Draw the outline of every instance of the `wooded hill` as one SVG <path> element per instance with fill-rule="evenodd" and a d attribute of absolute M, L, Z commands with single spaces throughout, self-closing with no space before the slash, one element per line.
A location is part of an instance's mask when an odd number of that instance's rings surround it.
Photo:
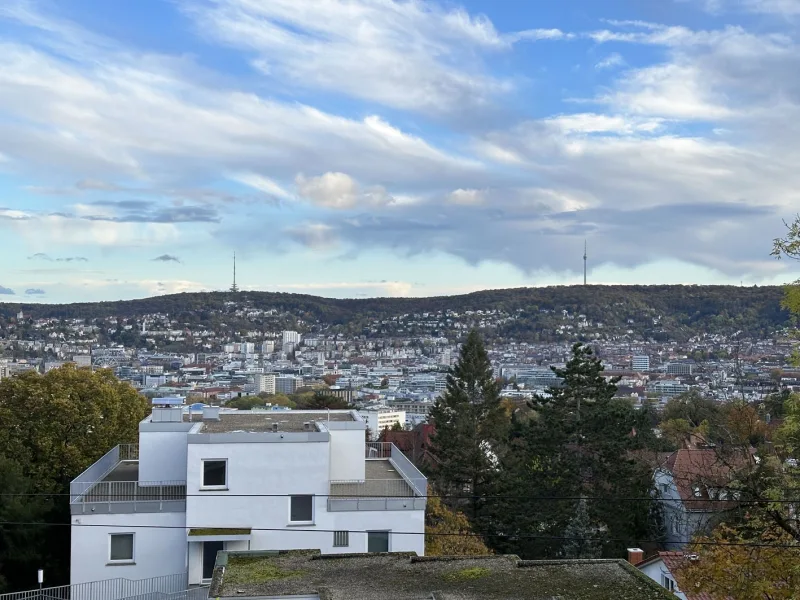
<path fill-rule="evenodd" d="M 135 318 L 154 313 L 168 314 L 180 323 L 215 325 L 223 315 L 228 327 L 246 326 L 231 318 L 239 308 L 275 310 L 283 316 L 282 325 L 294 318 L 311 325 L 312 330 L 321 329 L 349 334 L 410 335 L 438 333 L 419 323 L 447 310 L 460 314 L 451 321 L 473 325 L 481 320 L 480 316 L 463 314 L 469 311 L 498 311 L 484 320 L 486 334 L 531 340 L 559 339 L 557 328 L 565 322 L 564 311 L 573 317 L 584 315 L 590 324 L 584 331 L 618 332 L 631 330 L 654 339 L 683 339 L 699 333 L 731 334 L 739 330 L 749 337 L 764 337 L 790 325 L 790 315 L 781 307 L 782 287 L 692 286 L 607 286 L 591 285 L 489 290 L 464 295 L 421 298 L 332 299 L 307 295 L 267 292 L 237 292 L 186 293 L 126 301 L 55 305 L 35 304 L 0 304 L 0 317 L 11 319 L 21 310 L 32 318 L 75 318 L 90 319 L 110 317 Z M 451 326 L 445 325 L 434 329 L 443 335 Z"/>

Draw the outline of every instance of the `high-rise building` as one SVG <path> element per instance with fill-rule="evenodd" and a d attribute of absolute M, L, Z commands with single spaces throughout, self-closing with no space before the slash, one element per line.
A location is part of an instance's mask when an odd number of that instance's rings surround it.
<path fill-rule="evenodd" d="M 256 393 L 276 394 L 276 376 L 272 374 L 255 375 Z"/>
<path fill-rule="evenodd" d="M 288 344 L 292 344 L 296 345 L 300 343 L 301 339 L 301 335 L 295 331 L 282 331 L 282 342 L 284 345 Z"/>
<path fill-rule="evenodd" d="M 290 394 L 294 394 L 302 384 L 302 379 L 298 377 L 290 375 L 285 376 L 279 376 L 275 378 L 275 393 Z"/>
<path fill-rule="evenodd" d="M 275 350 L 275 341 L 271 340 L 263 341 L 261 350 L 263 354 L 272 354 Z"/>
<path fill-rule="evenodd" d="M 632 370 L 638 372 L 649 371 L 650 367 L 650 357 L 646 355 L 636 355 L 632 357 Z"/>

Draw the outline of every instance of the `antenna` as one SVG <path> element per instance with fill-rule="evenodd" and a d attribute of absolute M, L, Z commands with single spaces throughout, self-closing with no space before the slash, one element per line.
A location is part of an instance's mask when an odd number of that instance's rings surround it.
<path fill-rule="evenodd" d="M 584 274 L 583 283 L 585 287 L 587 284 L 587 251 L 588 249 L 587 242 L 585 239 L 585 245 L 583 258 L 584 264 Z"/>
<path fill-rule="evenodd" d="M 236 293 L 240 290 L 239 289 L 236 283 L 236 255 L 234 251 L 233 258 L 233 281 L 232 285 L 229 292 Z"/>

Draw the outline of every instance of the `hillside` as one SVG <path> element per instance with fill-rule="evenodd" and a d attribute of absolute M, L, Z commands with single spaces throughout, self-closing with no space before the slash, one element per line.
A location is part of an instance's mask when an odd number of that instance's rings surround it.
<path fill-rule="evenodd" d="M 532 341 L 560 339 L 558 328 L 564 321 L 564 310 L 573 318 L 584 315 L 588 324 L 586 331 L 603 331 L 603 336 L 630 332 L 657 339 L 685 339 L 699 333 L 730 334 L 741 330 L 747 337 L 765 337 L 789 324 L 789 314 L 780 305 L 784 289 L 777 287 L 691 286 L 571 286 L 567 287 L 523 288 L 482 291 L 464 295 L 426 298 L 333 299 L 304 295 L 267 292 L 241 292 L 187 293 L 127 301 L 54 305 L 30 304 L 0 304 L 0 319 L 7 321 L 21 311 L 33 318 L 109 318 L 134 319 L 157 313 L 166 314 L 179 323 L 235 330 L 295 326 L 304 331 L 328 331 L 348 334 L 393 335 L 445 334 L 461 325 L 482 327 L 487 334 Z M 269 318 L 244 318 L 244 308 L 256 311 L 273 311 Z M 495 311 L 491 318 L 469 313 Z M 435 324 L 425 325 L 425 319 L 441 316 Z"/>

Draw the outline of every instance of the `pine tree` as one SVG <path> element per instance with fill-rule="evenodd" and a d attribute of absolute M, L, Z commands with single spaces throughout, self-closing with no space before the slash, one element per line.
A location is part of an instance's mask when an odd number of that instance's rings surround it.
<path fill-rule="evenodd" d="M 431 451 L 434 458 L 433 479 L 438 489 L 446 494 L 471 497 L 471 502 L 463 508 L 469 517 L 474 518 L 480 509 L 481 497 L 497 471 L 499 446 L 504 436 L 507 421 L 500 397 L 501 384 L 494 378 L 492 367 L 480 336 L 476 331 L 472 331 L 461 348 L 460 357 L 448 375 L 446 392 L 435 403 L 430 416 L 436 428 L 432 441 Z"/>
<path fill-rule="evenodd" d="M 575 515 L 564 531 L 563 537 L 562 556 L 568 559 L 596 559 L 601 557 L 602 551 L 601 528 L 593 524 L 586 505 L 586 500 L 582 498 L 578 503 Z"/>
<path fill-rule="evenodd" d="M 567 498 L 582 497 L 593 498 L 583 506 L 589 523 L 602 523 L 610 539 L 600 549 L 608 556 L 615 556 L 624 551 L 624 545 L 610 538 L 629 540 L 648 539 L 651 528 L 649 503 L 645 501 L 621 503 L 617 498 L 648 498 L 652 481 L 652 470 L 634 458 L 637 450 L 651 447 L 656 442 L 646 413 L 636 410 L 628 399 L 615 399 L 616 382 L 605 380 L 603 366 L 588 347 L 576 343 L 565 369 L 554 369 L 563 382 L 551 388 L 549 396 L 537 398 L 532 404 L 533 414 L 524 421 L 513 421 L 506 451 L 501 456 L 500 475 L 492 493 L 496 498 L 482 516 L 482 528 L 494 535 L 487 539 L 496 552 L 515 553 L 530 559 L 556 557 L 565 551 L 561 538 L 582 524 L 573 501 L 552 501 L 553 497 Z"/>

